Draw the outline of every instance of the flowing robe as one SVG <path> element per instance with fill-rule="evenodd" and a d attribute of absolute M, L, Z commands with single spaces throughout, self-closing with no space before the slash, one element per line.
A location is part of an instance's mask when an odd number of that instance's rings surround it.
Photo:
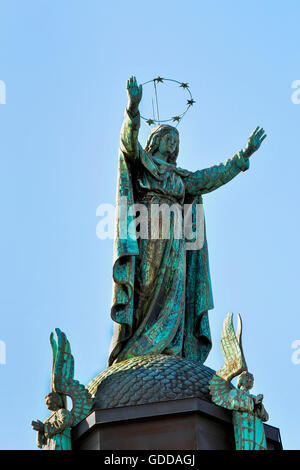
<path fill-rule="evenodd" d="M 44 426 L 44 432 L 38 432 L 37 439 L 37 445 L 44 450 L 71 450 L 71 427 L 73 415 L 66 409 L 63 408 L 52 413 L 50 417 L 45 421 Z"/>
<path fill-rule="evenodd" d="M 140 122 L 140 115 L 131 116 L 126 109 L 121 135 L 117 193 L 117 213 L 113 268 L 113 296 L 111 314 L 114 324 L 114 329 L 108 365 L 142 354 L 167 354 L 184 357 L 203 363 L 211 348 L 211 341 L 208 317 L 208 310 L 213 309 L 213 304 L 205 227 L 196 227 L 196 206 L 202 203 L 202 194 L 210 192 L 225 184 L 241 172 L 249 169 L 249 160 L 245 159 L 241 150 L 225 162 L 200 171 L 192 172 L 179 168 L 148 153 L 138 144 L 138 133 Z M 196 250 L 186 250 L 187 241 L 184 237 L 178 238 L 175 234 L 175 216 L 170 219 L 170 237 L 166 239 L 139 238 L 137 233 L 132 231 L 133 216 L 128 209 L 131 205 L 142 202 L 149 210 L 151 204 L 176 204 L 182 207 L 188 203 L 192 209 L 192 220 L 195 231 L 195 243 L 204 235 L 202 246 Z"/>
<path fill-rule="evenodd" d="M 267 412 L 262 404 L 255 406 L 255 401 L 254 403 L 255 396 L 247 392 L 239 390 L 230 391 L 229 398 L 233 413 L 232 417 L 234 428 L 234 433 L 236 445 L 236 450 L 266 450 L 267 447 L 263 421 L 268 421 L 269 417 Z"/>
<path fill-rule="evenodd" d="M 269 417 L 267 412 L 262 403 L 258 404 L 255 395 L 250 394 L 248 390 L 233 387 L 229 380 L 226 380 L 218 375 L 218 371 L 210 381 L 210 391 L 213 403 L 221 407 L 232 411 L 232 421 L 234 429 L 234 434 L 236 450 L 265 450 L 267 447 L 264 426 L 264 421 L 268 421 Z"/>

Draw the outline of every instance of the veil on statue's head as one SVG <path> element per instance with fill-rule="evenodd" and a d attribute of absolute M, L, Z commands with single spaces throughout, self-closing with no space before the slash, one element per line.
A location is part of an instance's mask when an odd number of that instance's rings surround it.
<path fill-rule="evenodd" d="M 175 165 L 178 156 L 179 150 L 179 133 L 176 127 L 164 124 L 161 124 L 154 127 L 149 133 L 145 147 L 145 151 L 153 155 L 154 155 L 159 148 L 159 143 L 161 138 L 165 135 L 171 131 L 173 131 L 177 134 L 178 140 L 176 148 L 174 152 L 170 156 L 168 160 L 169 163 L 174 163 Z"/>

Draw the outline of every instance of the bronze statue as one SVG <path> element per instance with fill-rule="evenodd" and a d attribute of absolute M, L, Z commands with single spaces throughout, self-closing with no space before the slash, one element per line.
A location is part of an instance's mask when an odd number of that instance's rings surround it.
<path fill-rule="evenodd" d="M 45 398 L 47 408 L 52 412 L 51 416 L 43 423 L 38 420 L 31 423 L 34 430 L 38 432 L 37 439 L 37 446 L 46 450 L 71 450 L 71 428 L 75 426 L 89 414 L 92 403 L 92 398 L 86 387 L 74 379 L 74 359 L 71 353 L 70 345 L 65 334 L 58 328 L 56 330 L 58 341 L 55 341 L 53 333 L 51 333 L 50 339 L 53 355 L 52 377 L 51 384 L 51 392 Z M 67 395 L 72 399 L 72 408 L 69 412 L 67 405 Z"/>
<path fill-rule="evenodd" d="M 205 169 L 192 172 L 177 166 L 179 150 L 179 133 L 176 127 L 161 122 L 151 130 L 144 149 L 138 141 L 140 122 L 139 104 L 142 98 L 142 85 L 138 86 L 135 76 L 127 81 L 128 103 L 121 132 L 117 192 L 117 213 L 113 268 L 113 297 L 111 315 L 114 322 L 114 330 L 107 369 L 99 374 L 85 387 L 74 380 L 74 362 L 69 343 L 64 333 L 56 329 L 58 342 L 51 333 L 50 339 L 53 355 L 51 393 L 46 396 L 46 406 L 53 412 L 45 422 L 33 421 L 32 426 L 38 433 L 38 446 L 44 449 L 63 450 L 71 449 L 71 430 L 92 411 L 195 397 L 214 402 L 232 410 L 237 448 L 266 448 L 262 421 L 268 418 L 262 403 L 262 396 L 250 395 L 249 391 L 253 383 L 253 376 L 248 373 L 238 336 L 234 333 L 231 316 L 225 324 L 222 341 L 225 365 L 218 373 L 203 365 L 211 348 L 211 338 L 207 311 L 213 308 L 213 302 L 204 219 L 202 195 L 215 190 L 249 168 L 249 158 L 260 146 L 266 136 L 263 129 L 257 127 L 250 136 L 246 147 L 224 162 Z M 237 390 L 230 383 L 231 379 L 241 373 Z M 68 410 L 66 396 L 72 399 L 72 409 Z M 187 90 L 189 84 L 172 81 Z M 189 91 L 188 107 L 195 103 Z M 172 119 L 179 123 L 185 112 Z M 154 124 L 153 120 L 147 119 L 148 124 Z M 161 82 L 162 77 L 153 80 Z"/>
<path fill-rule="evenodd" d="M 269 417 L 262 403 L 264 397 L 261 394 L 256 396 L 249 393 L 254 384 L 254 378 L 252 374 L 248 372 L 241 341 L 242 329 L 241 317 L 238 316 L 239 322 L 237 335 L 233 326 L 233 314 L 229 312 L 224 321 L 221 343 L 221 349 L 225 364 L 220 370 L 216 372 L 210 383 L 210 390 L 213 403 L 233 411 L 232 415 L 236 447 L 237 450 L 266 450 L 267 448 L 263 422 L 268 420 Z M 231 380 L 238 375 L 237 389 L 231 386 Z"/>
<path fill-rule="evenodd" d="M 205 228 L 203 235 L 196 226 L 195 239 L 203 237 L 203 242 L 198 250 L 187 250 L 187 239 L 176 237 L 176 217 L 170 217 L 169 238 L 140 237 L 137 230 L 134 234 L 120 225 L 125 221 L 131 221 L 132 217 L 123 205 L 124 197 L 128 206 L 138 203 L 146 208 L 149 214 L 153 205 L 177 206 L 182 210 L 187 205 L 191 208 L 192 224 L 196 224 L 197 207 L 202 204 L 202 195 L 212 191 L 225 184 L 241 172 L 249 169 L 249 158 L 260 146 L 266 136 L 263 129 L 257 127 L 248 140 L 247 146 L 225 162 L 206 169 L 193 172 L 177 167 L 177 159 L 179 152 L 179 134 L 176 128 L 168 125 L 160 124 L 152 129 L 144 149 L 138 142 L 140 122 L 139 104 L 142 98 L 142 85 L 138 86 L 136 79 L 132 77 L 127 81 L 128 104 L 125 113 L 120 142 L 117 199 L 117 219 L 113 269 L 113 298 L 111 316 L 115 323 L 109 360 L 109 365 L 135 356 L 147 354 L 166 354 L 182 357 L 203 363 L 211 348 L 211 340 L 208 317 L 208 310 L 213 309 L 213 303 Z M 149 220 L 150 227 L 154 220 Z"/>

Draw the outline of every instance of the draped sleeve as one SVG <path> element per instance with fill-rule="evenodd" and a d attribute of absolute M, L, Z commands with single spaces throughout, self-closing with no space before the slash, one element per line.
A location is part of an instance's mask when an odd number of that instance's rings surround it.
<path fill-rule="evenodd" d="M 159 170 L 151 155 L 143 149 L 138 140 L 138 134 L 140 126 L 140 113 L 138 112 L 133 116 L 126 108 L 120 136 L 120 153 L 129 165 L 133 167 L 137 167 L 141 164 L 155 179 L 162 180 L 162 178 Z"/>
<path fill-rule="evenodd" d="M 135 203 L 134 190 L 137 171 L 141 172 L 145 169 L 156 179 L 161 179 L 159 169 L 151 157 L 141 146 L 138 141 L 138 134 L 140 123 L 140 117 L 139 113 L 133 116 L 126 108 L 120 136 L 119 159 L 116 201 L 116 223 L 113 260 L 113 290 L 111 310 L 111 317 L 114 322 L 114 327 L 110 350 L 108 365 L 110 366 L 117 358 L 125 343 L 133 335 L 134 307 L 135 265 L 135 257 L 139 255 L 139 248 L 135 231 L 132 231 L 134 216 L 128 209 Z"/>
<path fill-rule="evenodd" d="M 254 410 L 254 401 L 251 395 L 248 393 L 244 391 L 237 389 L 235 389 L 230 391 L 228 396 L 228 400 L 230 403 L 230 409 L 237 411 L 244 412 L 253 412 Z"/>
<path fill-rule="evenodd" d="M 44 434 L 46 438 L 50 438 L 59 433 L 62 433 L 65 429 L 67 427 L 71 425 L 72 420 L 72 416 L 70 412 L 65 409 L 61 409 L 55 412 L 55 414 L 54 419 L 45 423 L 44 426 Z"/>
<path fill-rule="evenodd" d="M 140 147 L 138 140 L 138 134 L 140 126 L 140 115 L 138 111 L 137 114 L 133 115 L 126 109 L 125 111 L 123 123 L 121 130 L 120 139 L 120 150 L 125 158 L 133 162 L 139 158 L 140 151 L 139 147 Z"/>
<path fill-rule="evenodd" d="M 226 161 L 205 169 L 193 172 L 186 172 L 184 179 L 186 192 L 192 195 L 204 194 L 213 191 L 231 180 L 242 171 L 246 171 L 249 167 L 249 160 L 244 157 L 243 151 L 239 151 L 231 158 Z"/>

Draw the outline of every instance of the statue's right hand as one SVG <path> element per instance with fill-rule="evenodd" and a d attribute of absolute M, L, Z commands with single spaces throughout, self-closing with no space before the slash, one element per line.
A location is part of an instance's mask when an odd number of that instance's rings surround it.
<path fill-rule="evenodd" d="M 142 85 L 138 85 L 135 77 L 133 75 L 127 82 L 127 91 L 129 103 L 128 104 L 128 110 L 136 112 L 138 109 L 138 107 L 142 97 Z"/>
<path fill-rule="evenodd" d="M 34 430 L 36 431 L 43 432 L 44 430 L 44 423 L 40 422 L 42 421 L 36 420 L 38 421 L 32 421 L 31 424 Z"/>

